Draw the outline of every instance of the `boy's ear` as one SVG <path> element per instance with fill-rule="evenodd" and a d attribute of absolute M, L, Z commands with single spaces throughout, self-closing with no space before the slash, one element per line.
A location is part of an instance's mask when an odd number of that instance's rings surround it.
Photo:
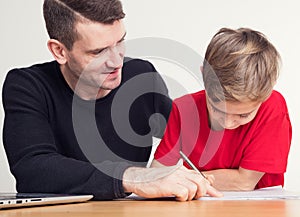
<path fill-rule="evenodd" d="M 57 62 L 62 65 L 63 63 L 64 65 L 67 61 L 66 56 L 66 48 L 62 43 L 57 40 L 53 39 L 50 39 L 47 44 L 49 51 L 50 51 Z"/>

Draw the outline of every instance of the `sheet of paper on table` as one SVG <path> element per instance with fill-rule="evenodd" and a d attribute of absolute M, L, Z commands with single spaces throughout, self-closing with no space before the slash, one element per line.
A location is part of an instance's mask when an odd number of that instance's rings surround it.
<path fill-rule="evenodd" d="M 224 191 L 222 192 L 224 196 L 219 198 L 215 197 L 205 196 L 198 199 L 199 200 L 221 200 L 219 201 L 226 200 L 272 200 L 293 199 L 300 199 L 300 192 L 294 192 L 284 189 L 280 186 L 273 186 L 275 187 L 270 187 L 256 190 L 252 191 Z M 124 198 L 125 200 L 129 199 L 130 200 L 143 200 L 148 199 L 139 196 L 135 194 L 132 194 L 126 198 Z M 165 197 L 161 199 L 171 199 L 174 197 Z M 122 200 L 124 199 L 120 199 L 118 200 Z"/>
<path fill-rule="evenodd" d="M 252 191 L 224 191 L 222 192 L 224 196 L 222 197 L 215 197 L 205 196 L 198 199 L 199 200 L 275 200 L 290 199 L 297 200 L 295 199 L 300 199 L 300 193 L 289 191 L 285 189 L 280 186 L 276 186 L 272 187 L 264 188 Z M 146 198 L 141 197 L 135 194 L 131 194 L 129 197 L 125 198 L 126 201 L 126 199 L 137 200 L 145 200 Z M 170 197 L 168 197 L 164 199 L 170 199 Z"/>
<path fill-rule="evenodd" d="M 222 192 L 224 196 L 219 198 L 207 196 L 199 198 L 199 200 L 268 200 L 289 199 L 300 199 L 300 193 L 290 191 L 286 190 L 280 186 L 276 186 L 272 187 L 264 188 L 252 191 L 226 191 Z"/>

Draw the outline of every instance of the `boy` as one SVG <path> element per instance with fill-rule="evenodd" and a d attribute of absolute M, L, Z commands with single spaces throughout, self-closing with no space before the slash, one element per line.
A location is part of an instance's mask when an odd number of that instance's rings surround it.
<path fill-rule="evenodd" d="M 291 139 L 292 132 L 286 103 L 282 95 L 273 89 L 278 76 L 280 56 L 273 45 L 268 41 L 262 33 L 247 28 L 233 29 L 223 28 L 213 37 L 206 51 L 204 64 L 202 70 L 205 90 L 192 94 L 184 96 L 174 101 L 167 128 L 164 136 L 156 151 L 152 166 L 173 165 L 180 157 L 179 150 L 185 153 L 196 166 L 209 178 L 214 177 L 213 186 L 220 190 L 250 190 L 272 186 L 283 185 Z"/>

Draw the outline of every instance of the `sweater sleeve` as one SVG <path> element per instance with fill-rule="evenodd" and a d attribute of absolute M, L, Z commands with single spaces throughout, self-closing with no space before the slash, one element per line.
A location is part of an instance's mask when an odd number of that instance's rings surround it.
<path fill-rule="evenodd" d="M 12 70 L 7 76 L 4 84 L 2 93 L 5 116 L 3 132 L 3 142 L 10 166 L 11 171 L 16 179 L 18 192 L 60 193 L 81 194 L 93 194 L 95 200 L 107 200 L 126 196 L 122 184 L 122 177 L 124 172 L 130 165 L 123 163 L 102 162 L 101 164 L 113 171 L 113 177 L 106 174 L 97 169 L 98 168 L 89 162 L 70 158 L 61 153 L 59 153 L 49 121 L 47 105 L 43 91 L 44 91 L 36 80 L 32 79 L 30 73 L 22 73 L 22 70 Z"/>
<path fill-rule="evenodd" d="M 153 78 L 153 88 L 154 92 L 153 97 L 153 102 L 154 110 L 155 114 L 159 114 L 158 116 L 154 116 L 150 121 L 150 125 L 153 126 L 153 136 L 157 137 L 158 138 L 162 138 L 165 132 L 166 127 L 172 107 L 172 101 L 170 97 L 169 96 L 168 90 L 166 85 L 165 82 L 161 76 L 156 70 L 152 64 L 151 65 L 153 68 L 154 75 Z"/>

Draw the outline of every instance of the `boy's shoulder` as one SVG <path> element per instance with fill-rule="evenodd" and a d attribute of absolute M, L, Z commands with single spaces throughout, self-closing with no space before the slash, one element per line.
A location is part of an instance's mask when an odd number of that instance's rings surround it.
<path fill-rule="evenodd" d="M 187 94 L 175 99 L 174 102 L 182 102 L 180 103 L 188 101 L 192 99 L 192 100 L 200 102 L 199 101 L 199 100 L 201 101 L 206 99 L 205 90 L 200 90 L 200 91 L 193 93 L 191 93 Z"/>
<path fill-rule="evenodd" d="M 256 116 L 256 120 L 260 122 L 261 123 L 266 123 L 275 119 L 277 119 L 281 117 L 288 117 L 288 110 L 286 102 L 282 94 L 277 91 L 273 90 L 272 93 L 268 99 L 262 103 Z"/>
<path fill-rule="evenodd" d="M 174 99 L 173 104 L 175 104 L 178 109 L 189 113 L 197 112 L 197 110 L 205 109 L 202 107 L 206 105 L 205 91 L 203 90 L 193 93 L 190 93 L 182 96 L 178 98 Z"/>
<path fill-rule="evenodd" d="M 264 102 L 263 102 L 261 106 L 264 107 L 272 108 L 276 108 L 276 110 L 286 110 L 287 112 L 287 107 L 285 99 L 281 93 L 275 90 L 273 90 L 269 98 Z"/>

